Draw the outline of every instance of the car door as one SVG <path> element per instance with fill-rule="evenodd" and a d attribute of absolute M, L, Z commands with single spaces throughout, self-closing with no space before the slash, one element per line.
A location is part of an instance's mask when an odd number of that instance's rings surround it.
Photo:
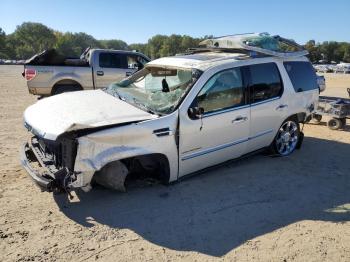
<path fill-rule="evenodd" d="M 270 62 L 272 63 L 266 63 L 250 65 L 245 68 L 248 72 L 249 78 L 249 90 L 251 107 L 250 114 L 251 124 L 250 122 L 249 142 L 247 146 L 248 151 L 251 152 L 270 145 L 280 126 L 283 120 L 287 117 L 288 103 L 285 96 L 283 96 L 283 84 L 279 70 L 276 63 Z"/>
<path fill-rule="evenodd" d="M 117 82 L 134 73 L 137 69 L 128 67 L 127 55 L 122 53 L 105 52 L 101 52 L 98 56 L 98 62 L 94 68 L 95 87 L 98 88 L 108 87 L 112 82 Z"/>
<path fill-rule="evenodd" d="M 192 103 L 190 108 L 202 108 L 203 112 L 202 117 L 191 117 L 186 107 L 180 110 L 179 135 L 179 177 L 199 170 L 240 156 L 246 152 L 246 144 L 248 140 L 250 117 L 250 109 L 246 102 L 247 95 L 245 86 L 240 68 L 232 68 L 215 74 L 206 82 Z"/>

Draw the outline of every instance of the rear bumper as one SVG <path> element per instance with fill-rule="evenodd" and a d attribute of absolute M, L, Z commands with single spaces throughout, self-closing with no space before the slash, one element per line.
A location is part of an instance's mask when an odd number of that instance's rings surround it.
<path fill-rule="evenodd" d="M 35 155 L 27 142 L 22 147 L 21 149 L 20 156 L 21 163 L 23 167 L 34 182 L 40 187 L 44 190 L 50 191 L 49 190 L 49 184 L 53 179 L 54 178 L 50 179 L 43 177 L 43 174 L 42 174 L 31 165 L 32 162 L 37 162 L 37 164 L 39 163 L 38 159 L 36 159 Z"/>

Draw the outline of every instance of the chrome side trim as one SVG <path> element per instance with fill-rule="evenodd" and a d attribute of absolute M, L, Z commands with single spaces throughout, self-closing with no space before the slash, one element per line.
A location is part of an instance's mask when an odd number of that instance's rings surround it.
<path fill-rule="evenodd" d="M 256 135 L 249 137 L 249 140 L 251 140 L 259 137 L 273 132 L 273 129 L 269 129 L 271 130 L 267 130 L 256 134 Z"/>
<path fill-rule="evenodd" d="M 242 109 L 248 108 L 250 107 L 249 103 L 248 105 L 245 105 L 237 107 L 230 108 L 209 113 L 203 115 L 203 118 L 212 116 L 220 114 L 229 112 Z"/>
<path fill-rule="evenodd" d="M 278 100 L 282 97 L 277 97 L 269 99 L 254 103 L 251 104 L 251 107 L 262 104 L 270 102 L 277 100 Z"/>
<path fill-rule="evenodd" d="M 246 139 L 241 139 L 236 141 L 225 144 L 210 148 L 194 153 L 188 155 L 183 157 L 182 158 L 183 161 L 186 160 L 196 157 L 213 152 L 229 147 L 245 142 L 249 140 L 248 138 L 244 138 Z"/>
<path fill-rule="evenodd" d="M 221 114 L 233 111 L 247 108 L 270 102 L 280 99 L 282 97 L 276 97 L 274 98 L 273 98 L 258 102 L 251 104 L 249 104 L 237 107 L 230 108 L 222 110 L 214 111 L 216 112 L 208 113 L 203 115 L 203 118 L 213 116 L 220 114 Z"/>
<path fill-rule="evenodd" d="M 232 142 L 217 146 L 205 149 L 198 152 L 193 153 L 185 155 L 180 159 L 183 161 L 194 158 L 200 156 L 210 153 L 227 148 L 233 146 L 243 143 L 248 141 L 262 136 L 273 132 L 273 130 L 271 129 L 259 133 L 251 137 L 240 139 Z"/>

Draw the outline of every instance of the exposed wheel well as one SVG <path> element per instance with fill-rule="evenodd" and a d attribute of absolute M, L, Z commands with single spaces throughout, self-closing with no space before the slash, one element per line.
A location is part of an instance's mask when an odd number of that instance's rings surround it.
<path fill-rule="evenodd" d="M 149 178 L 152 178 L 157 180 L 164 184 L 169 183 L 170 175 L 170 167 L 169 162 L 166 156 L 162 154 L 155 153 L 155 154 L 142 155 L 128 158 L 115 161 L 107 164 L 99 171 L 95 172 L 93 180 L 95 181 L 97 180 L 95 176 L 99 176 L 100 173 L 104 171 L 107 166 L 111 167 L 116 162 L 120 162 L 124 164 L 128 170 L 125 180 L 127 185 L 131 180 L 141 180 Z M 114 171 L 112 172 L 112 176 L 105 178 L 109 180 L 114 178 Z M 120 170 L 116 170 L 117 173 Z M 103 185 L 103 183 L 99 183 Z"/>
<path fill-rule="evenodd" d="M 168 159 L 165 155 L 158 153 L 153 153 L 155 154 L 142 155 L 129 158 L 121 160 L 128 168 L 130 176 L 137 176 L 141 174 L 142 176 L 146 176 L 155 178 L 159 180 L 163 183 L 168 183 L 170 178 L 170 167 Z"/>
<path fill-rule="evenodd" d="M 75 91 L 83 90 L 82 86 L 76 81 L 74 80 L 68 79 L 64 79 L 59 81 L 53 86 L 51 93 L 51 95 L 54 95 L 59 93 Z"/>

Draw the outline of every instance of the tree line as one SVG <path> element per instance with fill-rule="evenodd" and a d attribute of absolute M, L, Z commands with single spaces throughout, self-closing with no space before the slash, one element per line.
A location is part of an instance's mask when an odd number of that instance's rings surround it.
<path fill-rule="evenodd" d="M 174 54 L 185 52 L 188 48 L 197 47 L 199 42 L 211 36 L 205 36 L 201 38 L 194 38 L 190 36 L 173 34 L 169 36 L 165 35 L 156 35 L 149 39 L 147 43 L 140 43 L 128 44 L 120 39 L 98 40 L 92 36 L 82 32 L 76 33 L 56 31 L 40 23 L 25 22 L 17 27 L 13 33 L 8 35 L 0 28 L 0 58 L 5 59 L 27 59 L 35 54 L 44 50 L 54 48 L 59 52 L 70 57 L 78 57 L 87 47 L 123 50 L 138 50 L 153 59 L 165 56 L 176 55 Z M 321 60 L 328 63 L 333 61 L 337 63 L 341 61 L 350 62 L 350 43 L 342 42 L 328 41 L 321 43 L 316 43 L 315 40 L 310 40 L 305 44 L 305 48 L 310 52 L 309 57 L 312 62 L 317 62 Z"/>

